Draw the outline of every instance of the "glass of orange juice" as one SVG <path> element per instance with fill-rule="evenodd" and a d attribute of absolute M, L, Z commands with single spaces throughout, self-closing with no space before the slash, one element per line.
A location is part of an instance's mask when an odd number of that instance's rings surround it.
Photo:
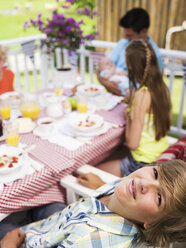
<path fill-rule="evenodd" d="M 7 125 L 5 128 L 5 137 L 6 143 L 10 146 L 17 146 L 19 143 L 19 136 L 18 129 L 17 127 L 13 127 L 10 123 L 10 125 Z"/>
<path fill-rule="evenodd" d="M 2 103 L 0 107 L 0 112 L 2 119 L 9 120 L 10 119 L 11 111 L 10 105 L 7 103 Z"/>
<path fill-rule="evenodd" d="M 79 97 L 77 100 L 77 108 L 78 112 L 82 113 L 86 113 L 88 109 L 88 106 L 87 99 L 83 97 Z"/>

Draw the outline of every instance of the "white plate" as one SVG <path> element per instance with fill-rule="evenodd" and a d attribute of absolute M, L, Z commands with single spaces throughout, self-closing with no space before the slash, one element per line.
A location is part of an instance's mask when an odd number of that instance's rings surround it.
<path fill-rule="evenodd" d="M 95 114 L 91 114 L 85 113 L 87 114 L 75 113 L 71 113 L 68 118 L 68 122 L 71 127 L 75 130 L 79 132 L 85 133 L 89 133 L 96 130 L 101 127 L 104 121 L 103 117 L 100 116 Z"/>
<path fill-rule="evenodd" d="M 5 100 L 9 101 L 12 108 L 18 108 L 20 103 L 21 103 L 22 96 L 21 93 L 14 91 L 10 92 L 7 92 L 1 95 L 0 98 L 3 102 Z"/>
<path fill-rule="evenodd" d="M 0 157 L 4 155 L 12 157 L 14 156 L 19 158 L 18 161 L 18 163 L 13 163 L 13 167 L 9 168 L 8 165 L 6 165 L 2 167 L 0 167 L 0 177 L 3 176 L 9 175 L 10 173 L 14 172 L 14 173 L 20 170 L 20 167 L 22 167 L 25 156 L 24 152 L 23 155 L 19 156 L 18 155 L 24 151 L 20 148 L 16 147 L 11 147 L 6 145 L 2 145 L 0 151 Z"/>
<path fill-rule="evenodd" d="M 22 134 L 31 132 L 35 127 L 36 125 L 30 118 L 26 117 L 24 118 L 23 116 L 22 118 L 18 118 L 12 121 L 14 122 L 12 122 L 13 126 L 14 126 L 18 128 L 18 132 Z"/>
<path fill-rule="evenodd" d="M 88 84 L 86 85 L 81 85 L 77 88 L 77 92 L 85 96 L 90 97 L 96 96 L 104 92 L 104 87 L 101 85 L 92 84 Z"/>

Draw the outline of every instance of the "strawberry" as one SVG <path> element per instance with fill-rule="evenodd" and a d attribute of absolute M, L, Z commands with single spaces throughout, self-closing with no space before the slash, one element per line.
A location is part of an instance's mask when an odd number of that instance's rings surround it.
<path fill-rule="evenodd" d="M 19 158 L 14 156 L 11 158 L 15 161 L 19 160 L 17 159 Z"/>

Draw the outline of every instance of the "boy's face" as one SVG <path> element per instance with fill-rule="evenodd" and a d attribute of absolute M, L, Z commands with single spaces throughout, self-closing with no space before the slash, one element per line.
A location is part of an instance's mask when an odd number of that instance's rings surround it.
<path fill-rule="evenodd" d="M 147 166 L 140 169 L 134 172 L 128 176 L 124 178 L 121 182 L 116 185 L 115 191 L 115 195 L 116 203 L 118 207 L 119 214 L 128 219 L 132 221 L 137 222 L 149 224 L 156 220 L 157 220 L 165 215 L 164 211 L 166 208 L 166 206 L 170 199 L 168 195 L 160 184 L 158 176 L 158 167 Z"/>
<path fill-rule="evenodd" d="M 144 29 L 138 33 L 136 32 L 131 28 L 124 28 L 124 37 L 130 41 L 134 40 L 135 39 L 142 39 L 146 38 L 147 32 L 147 31 L 148 30 Z"/>

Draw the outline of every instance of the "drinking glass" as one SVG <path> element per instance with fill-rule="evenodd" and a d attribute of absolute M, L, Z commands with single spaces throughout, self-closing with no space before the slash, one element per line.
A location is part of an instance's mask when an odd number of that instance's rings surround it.
<path fill-rule="evenodd" d="M 88 106 L 87 99 L 83 97 L 79 97 L 77 100 L 77 108 L 78 112 L 82 113 L 86 113 L 88 109 Z"/>
<path fill-rule="evenodd" d="M 18 146 L 19 142 L 19 138 L 18 127 L 17 127 L 12 126 L 12 124 L 7 124 L 5 127 L 5 137 L 6 143 L 10 146 Z"/>
<path fill-rule="evenodd" d="M 5 102 L 1 104 L 0 107 L 0 112 L 2 119 L 7 120 L 11 119 L 10 118 L 11 112 L 10 104 Z"/>
<path fill-rule="evenodd" d="M 62 87 L 58 86 L 57 85 L 54 89 L 54 91 L 57 97 L 58 96 L 63 96 L 64 91 Z"/>

